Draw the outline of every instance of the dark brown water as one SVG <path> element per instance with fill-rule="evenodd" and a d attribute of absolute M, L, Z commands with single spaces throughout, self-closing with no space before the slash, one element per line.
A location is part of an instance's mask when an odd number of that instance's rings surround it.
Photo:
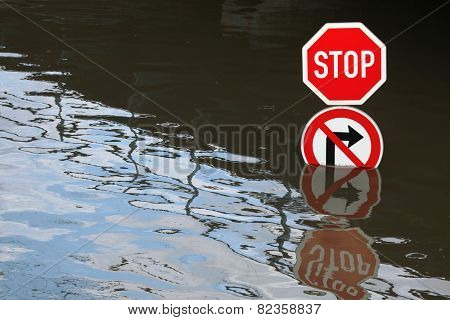
<path fill-rule="evenodd" d="M 448 232 L 449 206 L 449 50 L 447 20 L 450 6 L 446 6 L 412 27 L 407 29 L 442 3 L 334 1 L 167 1 L 17 1 L 0 2 L 0 294 L 3 299 L 180 298 L 322 298 L 419 299 L 450 297 Z M 325 22 L 361 21 L 388 46 L 388 82 L 361 108 L 377 121 L 385 140 L 385 153 L 378 171 L 329 170 L 303 167 L 297 149 L 299 131 L 311 116 L 325 106 L 301 84 L 300 48 Z"/>

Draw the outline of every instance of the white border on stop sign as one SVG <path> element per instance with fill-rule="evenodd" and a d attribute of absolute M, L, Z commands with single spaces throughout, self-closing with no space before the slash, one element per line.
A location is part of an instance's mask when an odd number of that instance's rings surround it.
<path fill-rule="evenodd" d="M 323 101 L 328 105 L 361 105 L 367 101 L 387 80 L 387 68 L 386 47 L 383 42 L 376 37 L 363 23 L 357 22 L 350 23 L 327 23 L 303 46 L 302 51 L 303 82 Z M 360 28 L 374 43 L 380 47 L 381 51 L 381 79 L 366 94 L 361 100 L 329 100 L 326 96 L 321 93 L 319 89 L 312 84 L 308 79 L 307 51 L 328 29 L 347 29 L 350 28 Z"/>

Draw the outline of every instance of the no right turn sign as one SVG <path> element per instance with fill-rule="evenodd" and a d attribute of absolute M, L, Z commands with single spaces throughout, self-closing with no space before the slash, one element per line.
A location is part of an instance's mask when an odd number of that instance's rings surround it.
<path fill-rule="evenodd" d="M 381 133 L 375 122 L 365 113 L 355 108 L 342 106 L 340 107 L 333 107 L 325 109 L 318 113 L 307 123 L 301 139 L 301 152 L 306 163 L 312 165 L 341 166 L 345 167 L 376 168 L 379 164 L 381 160 L 383 152 L 383 141 Z"/>

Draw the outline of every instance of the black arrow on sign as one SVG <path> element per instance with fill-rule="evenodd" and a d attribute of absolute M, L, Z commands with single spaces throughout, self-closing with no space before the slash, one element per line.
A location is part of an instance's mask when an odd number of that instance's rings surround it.
<path fill-rule="evenodd" d="M 332 132 L 342 141 L 348 141 L 348 149 L 362 139 L 364 137 L 360 134 L 354 129 L 349 125 L 348 126 L 348 132 Z M 329 165 L 335 165 L 335 145 L 333 141 L 328 137 L 326 139 L 326 164 Z"/>

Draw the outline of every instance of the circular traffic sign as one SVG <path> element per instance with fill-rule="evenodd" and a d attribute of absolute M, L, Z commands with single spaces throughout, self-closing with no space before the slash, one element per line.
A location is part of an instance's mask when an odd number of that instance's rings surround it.
<path fill-rule="evenodd" d="M 303 82 L 328 105 L 362 105 L 386 80 L 386 47 L 370 30 L 361 23 L 327 23 L 305 44 L 302 50 L 303 74 Z"/>
<path fill-rule="evenodd" d="M 300 145 L 303 158 L 308 165 L 318 165 L 369 168 L 376 168 L 379 164 L 381 160 L 383 152 L 383 141 L 381 133 L 374 120 L 365 113 L 355 108 L 343 106 L 326 108 L 313 116 L 306 125 L 302 135 Z"/>

